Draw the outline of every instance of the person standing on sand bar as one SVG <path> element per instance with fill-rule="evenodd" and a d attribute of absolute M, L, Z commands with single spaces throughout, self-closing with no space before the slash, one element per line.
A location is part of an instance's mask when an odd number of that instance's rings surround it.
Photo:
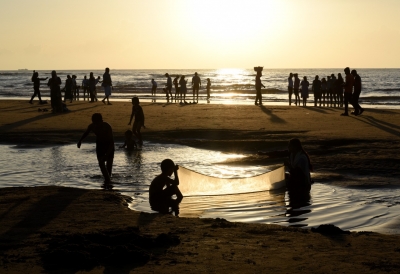
<path fill-rule="evenodd" d="M 157 83 L 153 78 L 151 81 L 152 85 L 151 92 L 152 96 L 156 96 L 157 84 Z"/>
<path fill-rule="evenodd" d="M 77 147 L 80 148 L 83 140 L 87 137 L 90 132 L 94 132 L 96 136 L 96 151 L 98 163 L 105 180 L 105 187 L 108 188 L 108 186 L 111 182 L 112 169 L 114 154 L 114 145 L 113 132 L 111 127 L 108 123 L 104 122 L 101 113 L 94 113 L 92 116 L 92 123 L 88 127 L 77 144 Z"/>
<path fill-rule="evenodd" d="M 86 75 L 85 75 L 81 85 L 83 89 L 84 99 L 85 101 L 86 99 L 86 91 L 87 93 L 89 98 L 89 82 Z"/>
<path fill-rule="evenodd" d="M 358 102 L 362 87 L 361 77 L 358 74 L 356 70 L 352 70 L 351 73 L 353 77 L 354 75 L 354 91 L 351 102 L 353 106 L 356 109 L 350 114 L 353 114 L 357 116 L 362 114 L 364 111 L 364 109 L 360 106 Z"/>
<path fill-rule="evenodd" d="M 294 74 L 290 73 L 288 79 L 288 86 L 289 102 L 289 106 L 291 105 L 291 101 L 293 90 L 293 75 Z"/>
<path fill-rule="evenodd" d="M 141 106 L 140 105 L 139 98 L 135 96 L 135 97 L 132 98 L 132 111 L 128 125 L 131 125 L 132 120 L 134 115 L 135 116 L 135 120 L 132 127 L 132 131 L 134 135 L 138 138 L 138 143 L 141 147 L 143 144 L 142 136 L 140 131 L 141 127 L 146 128 L 144 124 L 145 119 L 143 110 Z"/>
<path fill-rule="evenodd" d="M 195 103 L 195 94 L 196 96 L 196 102 L 198 102 L 199 93 L 199 89 L 201 86 L 201 82 L 200 78 L 197 73 L 196 71 L 195 74 L 192 78 L 193 94 L 193 103 Z"/>
<path fill-rule="evenodd" d="M 72 91 L 72 79 L 70 75 L 67 75 L 67 78 L 65 84 L 65 91 L 64 102 L 68 101 L 67 100 L 67 99 L 71 101 L 69 102 L 72 103 L 73 96 Z"/>
<path fill-rule="evenodd" d="M 182 75 L 179 81 L 180 87 L 180 95 L 181 93 L 180 99 L 180 103 L 185 103 L 185 104 L 187 103 L 185 99 L 186 99 L 187 87 L 187 80 L 185 80 L 185 76 L 183 75 Z M 182 98 L 183 96 L 183 100 Z"/>
<path fill-rule="evenodd" d="M 174 78 L 173 82 L 175 89 L 175 103 L 177 99 L 177 95 L 178 97 L 178 99 L 182 97 L 180 92 L 179 85 L 179 75 L 178 75 Z"/>
<path fill-rule="evenodd" d="M 349 116 L 348 113 L 348 103 L 351 102 L 352 95 L 354 82 L 354 78 L 352 74 L 350 72 L 350 68 L 348 67 L 347 66 L 344 70 L 344 71 L 346 75 L 344 86 L 345 91 L 344 92 L 344 109 L 345 107 L 344 113 L 341 114 L 341 116 Z"/>
<path fill-rule="evenodd" d="M 295 103 L 296 107 L 298 105 L 300 106 L 299 88 L 300 86 L 300 80 L 297 73 L 295 73 L 294 76 L 294 91 L 295 99 Z"/>
<path fill-rule="evenodd" d="M 207 99 L 209 102 L 210 97 L 210 93 L 211 83 L 210 78 L 207 78 L 207 83 L 206 87 L 207 93 Z"/>
<path fill-rule="evenodd" d="M 312 85 L 312 89 L 314 96 L 314 106 L 317 106 L 317 102 L 319 99 L 319 105 L 321 105 L 321 84 L 322 84 L 320 80 L 318 75 L 316 75 Z"/>
<path fill-rule="evenodd" d="M 166 78 L 167 76 L 166 92 L 167 101 L 169 101 L 169 98 L 171 98 L 171 102 L 173 97 L 172 94 L 172 79 L 168 73 L 165 73 Z"/>
<path fill-rule="evenodd" d="M 112 104 L 109 101 L 109 96 L 111 96 L 111 92 L 113 88 L 112 83 L 111 77 L 109 71 L 110 71 L 108 67 L 107 69 L 106 67 L 105 72 L 103 75 L 103 78 L 102 85 L 104 89 L 105 95 L 104 99 L 101 101 L 105 104 L 106 104 L 105 101 L 107 98 L 107 104 L 110 105 Z"/>
<path fill-rule="evenodd" d="M 39 76 L 38 72 L 34 71 L 32 76 L 31 80 L 33 83 L 34 93 L 32 96 L 30 101 L 28 102 L 31 104 L 33 104 L 33 100 L 36 95 L 37 95 L 39 100 L 39 104 L 43 104 L 44 103 L 41 98 L 40 89 L 40 81 L 43 81 L 48 79 L 48 77 L 44 78 L 39 78 Z"/>
<path fill-rule="evenodd" d="M 256 94 L 255 105 L 262 105 L 262 100 L 261 87 L 265 87 L 264 88 L 266 87 L 262 84 L 261 79 L 263 67 L 256 67 L 254 68 L 257 73 L 256 75 L 255 82 Z"/>
<path fill-rule="evenodd" d="M 57 75 L 56 71 L 53 70 L 51 74 L 52 74 L 52 76 L 49 80 L 47 84 L 50 88 L 51 105 L 53 114 L 54 113 L 59 113 L 63 111 L 62 100 L 62 98 L 60 86 L 62 83 L 61 79 Z"/>
<path fill-rule="evenodd" d="M 301 91 L 301 96 L 303 100 L 303 106 L 306 106 L 307 100 L 307 99 L 309 96 L 309 92 L 308 88 L 309 86 L 309 82 L 307 81 L 307 77 L 305 76 L 304 75 L 303 80 L 301 83 L 302 88 Z"/>

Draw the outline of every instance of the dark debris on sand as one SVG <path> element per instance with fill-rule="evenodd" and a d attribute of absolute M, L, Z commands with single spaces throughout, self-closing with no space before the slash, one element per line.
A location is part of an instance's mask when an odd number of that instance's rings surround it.
<path fill-rule="evenodd" d="M 316 228 L 311 228 L 311 231 L 325 235 L 332 235 L 330 236 L 345 234 L 349 234 L 352 232 L 343 230 L 336 226 L 331 224 L 323 224 Z"/>

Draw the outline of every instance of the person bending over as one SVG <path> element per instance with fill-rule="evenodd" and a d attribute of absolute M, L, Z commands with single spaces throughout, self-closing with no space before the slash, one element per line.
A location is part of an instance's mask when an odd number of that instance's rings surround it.
<path fill-rule="evenodd" d="M 166 159 L 161 162 L 161 174 L 159 175 L 151 182 L 149 190 L 149 202 L 152 209 L 153 210 L 163 214 L 167 214 L 173 212 L 175 213 L 175 217 L 179 215 L 179 204 L 182 200 L 183 196 L 178 187 L 179 181 L 177 171 L 179 167 L 170 159 Z M 174 179 L 169 178 L 174 173 Z M 176 200 L 171 196 L 176 195 Z"/>
<path fill-rule="evenodd" d="M 127 130 L 125 133 L 125 140 L 124 144 L 119 148 L 124 148 L 126 147 L 128 151 L 131 151 L 137 149 L 137 146 L 135 141 L 133 137 L 133 132 L 131 130 Z"/>
<path fill-rule="evenodd" d="M 105 186 L 110 185 L 111 181 L 112 168 L 114 155 L 114 145 L 113 132 L 111 127 L 108 123 L 104 122 L 100 113 L 94 113 L 92 116 L 92 122 L 82 136 L 77 145 L 79 149 L 83 140 L 87 137 L 90 132 L 94 132 L 96 136 L 96 152 L 99 166 L 105 180 Z"/>

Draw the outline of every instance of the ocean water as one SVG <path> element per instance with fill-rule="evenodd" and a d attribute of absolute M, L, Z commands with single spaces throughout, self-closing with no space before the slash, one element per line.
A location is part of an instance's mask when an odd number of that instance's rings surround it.
<path fill-rule="evenodd" d="M 373 231 L 385 233 L 400 233 L 400 188 L 342 188 L 334 186 L 328 182 L 321 183 L 316 182 L 313 186 L 309 197 L 294 199 L 284 190 L 280 190 L 217 196 L 201 196 L 185 197 L 180 206 L 180 217 L 224 218 L 230 221 L 275 224 L 300 227 L 316 227 L 322 224 L 333 224 L 343 229 L 355 231 Z M 96 159 L 94 143 L 83 143 L 80 150 L 74 145 L 56 146 L 0 145 L 0 187 L 26 187 L 54 185 L 90 189 L 101 189 L 103 181 Z M 227 178 L 259 175 L 271 169 L 267 166 L 231 166 L 217 163 L 229 158 L 242 157 L 244 155 L 229 154 L 173 144 L 145 143 L 142 150 L 132 152 L 116 149 L 113 172 L 113 190 L 132 197 L 131 208 L 145 212 L 151 212 L 148 201 L 148 190 L 151 180 L 160 173 L 160 162 L 168 156 L 178 164 L 204 174 Z"/>
<path fill-rule="evenodd" d="M 112 95 L 113 100 L 128 100 L 135 95 L 144 100 L 156 99 L 151 96 L 151 79 L 155 79 L 158 84 L 157 96 L 163 101 L 165 96 L 162 89 L 166 83 L 165 73 L 168 72 L 171 76 L 185 75 L 189 85 L 194 72 L 198 72 L 202 82 L 202 87 L 200 91 L 200 99 L 204 99 L 205 93 L 206 79 L 210 78 L 212 83 L 211 92 L 211 103 L 220 103 L 249 104 L 254 103 L 255 93 L 254 86 L 255 72 L 251 69 L 242 69 L 174 70 L 110 70 L 115 89 Z M 360 104 L 373 107 L 383 107 L 398 108 L 400 104 L 400 69 L 357 69 L 362 79 L 363 87 Z M 267 87 L 263 92 L 263 101 L 272 104 L 288 104 L 287 85 L 287 79 L 290 72 L 298 73 L 300 78 L 307 76 L 310 83 L 317 74 L 321 78 L 333 74 L 344 73 L 342 68 L 334 68 L 330 69 L 263 69 L 262 83 Z M 18 70 L 20 71 L 0 71 L 0 98 L 19 99 L 28 99 L 33 93 L 33 88 L 31 80 L 32 71 Z M 77 76 L 77 83 L 81 84 L 83 77 L 91 72 L 96 76 L 103 76 L 104 70 L 58 70 L 58 74 L 64 82 L 68 74 Z M 45 99 L 49 99 L 49 90 L 46 84 L 47 80 L 42 82 L 41 91 Z M 51 71 L 38 71 L 41 78 L 50 76 Z M 101 94 L 101 86 L 97 88 Z M 312 94 L 310 100 L 314 100 Z M 188 90 L 188 95 L 192 94 Z"/>

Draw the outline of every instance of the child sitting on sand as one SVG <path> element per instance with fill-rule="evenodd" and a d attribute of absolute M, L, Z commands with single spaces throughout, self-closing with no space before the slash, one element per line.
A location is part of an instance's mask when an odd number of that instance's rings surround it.
<path fill-rule="evenodd" d="M 179 181 L 177 171 L 179 167 L 170 159 L 166 159 L 161 162 L 161 167 L 162 173 L 159 175 L 151 182 L 149 190 L 149 199 L 150 205 L 153 210 L 163 214 L 171 213 L 170 207 L 175 214 L 175 216 L 179 216 L 179 204 L 182 200 L 183 196 L 178 187 Z M 174 173 L 174 179 L 169 178 Z M 176 195 L 177 199 L 172 198 L 173 195 Z"/>
<path fill-rule="evenodd" d="M 128 151 L 131 151 L 136 149 L 137 147 L 136 143 L 133 137 L 133 132 L 131 130 L 127 130 L 125 133 L 125 140 L 124 144 L 119 148 L 124 148 L 126 147 Z"/>

